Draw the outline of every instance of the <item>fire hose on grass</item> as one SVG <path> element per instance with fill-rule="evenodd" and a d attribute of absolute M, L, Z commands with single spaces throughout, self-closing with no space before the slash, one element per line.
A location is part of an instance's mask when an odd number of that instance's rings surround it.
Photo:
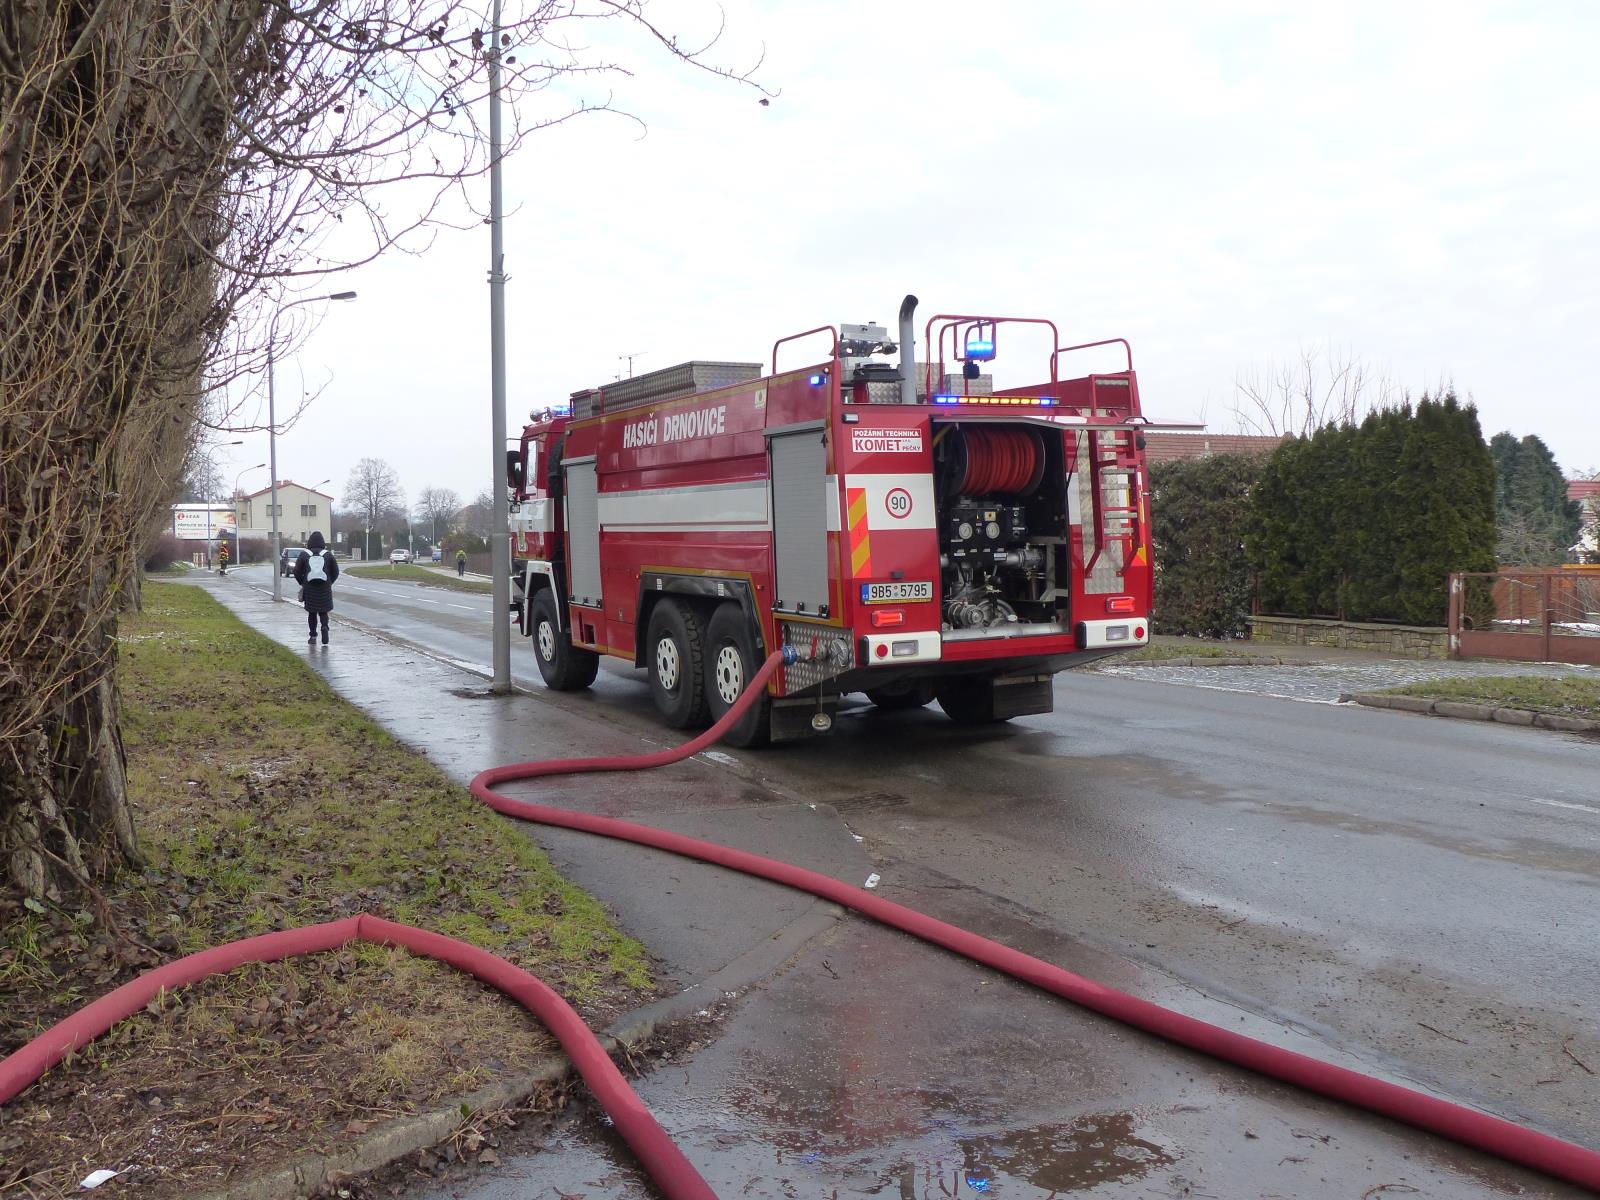
<path fill-rule="evenodd" d="M 1131 1026 L 1257 1073 L 1407 1124 L 1600 1193 L 1600 1153 L 1500 1118 L 1232 1032 L 1113 989 L 825 875 L 739 850 L 629 822 L 544 806 L 501 795 L 494 786 L 511 781 L 572 774 L 648 769 L 681 761 L 715 744 L 766 687 L 782 656 L 770 656 L 737 702 L 710 728 L 684 745 L 648 754 L 534 762 L 496 767 L 480 773 L 471 783 L 472 794 L 498 811 L 515 818 L 631 841 L 803 890 Z M 0 1104 L 10 1100 L 55 1064 L 167 990 L 248 964 L 331 950 L 357 939 L 402 947 L 461 969 L 522 1004 L 547 1026 L 654 1182 L 669 1200 L 715 1200 L 715 1193 L 651 1115 L 578 1014 L 539 979 L 482 949 L 426 930 L 365 915 L 263 935 L 200 952 L 146 972 L 57 1024 L 0 1062 Z"/>

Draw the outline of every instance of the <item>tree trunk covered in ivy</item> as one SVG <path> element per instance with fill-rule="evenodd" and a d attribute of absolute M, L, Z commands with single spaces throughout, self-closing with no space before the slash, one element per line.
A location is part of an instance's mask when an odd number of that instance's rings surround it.
<path fill-rule="evenodd" d="M 217 199 L 225 168 L 221 130 L 225 108 L 213 68 L 256 17 L 249 5 L 195 3 L 180 17 L 157 0 L 22 0 L 0 8 L 0 330 L 0 382 L 4 385 L 0 441 L 0 627 L 0 863 L 10 881 L 34 895 L 53 895 L 99 878 L 135 853 L 114 680 L 117 617 L 134 587 L 137 545 L 164 502 L 192 430 L 201 357 L 216 333 L 215 272 L 208 248 L 220 243 Z"/>

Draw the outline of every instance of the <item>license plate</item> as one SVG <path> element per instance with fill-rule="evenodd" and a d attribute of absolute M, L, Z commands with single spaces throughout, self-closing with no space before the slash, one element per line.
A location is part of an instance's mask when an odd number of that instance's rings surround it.
<path fill-rule="evenodd" d="M 900 582 L 870 583 L 861 585 L 861 597 L 864 604 L 927 601 L 933 600 L 933 583 L 926 581 L 920 582 Z"/>

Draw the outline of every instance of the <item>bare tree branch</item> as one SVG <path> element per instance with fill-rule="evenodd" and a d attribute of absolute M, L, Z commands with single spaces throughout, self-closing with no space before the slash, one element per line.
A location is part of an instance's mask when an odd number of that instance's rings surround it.
<path fill-rule="evenodd" d="M 1290 435 L 1305 436 L 1326 425 L 1359 422 L 1369 411 L 1380 411 L 1399 403 L 1403 395 L 1390 376 L 1344 351 L 1329 347 L 1302 348 L 1294 360 L 1273 366 L 1256 366 L 1241 371 L 1236 377 L 1231 410 L 1235 427 L 1242 433 L 1277 436 Z"/>

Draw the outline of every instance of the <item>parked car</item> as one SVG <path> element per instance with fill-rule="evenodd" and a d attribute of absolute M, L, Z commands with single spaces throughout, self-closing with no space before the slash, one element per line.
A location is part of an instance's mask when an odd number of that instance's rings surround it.
<path fill-rule="evenodd" d="M 286 547 L 281 550 L 280 561 L 280 575 L 288 577 L 293 574 L 294 568 L 298 557 L 305 549 L 301 547 Z"/>
<path fill-rule="evenodd" d="M 413 559 L 410 551 L 403 548 L 397 548 L 391 552 L 390 561 L 393 564 L 402 563 L 410 563 Z"/>

